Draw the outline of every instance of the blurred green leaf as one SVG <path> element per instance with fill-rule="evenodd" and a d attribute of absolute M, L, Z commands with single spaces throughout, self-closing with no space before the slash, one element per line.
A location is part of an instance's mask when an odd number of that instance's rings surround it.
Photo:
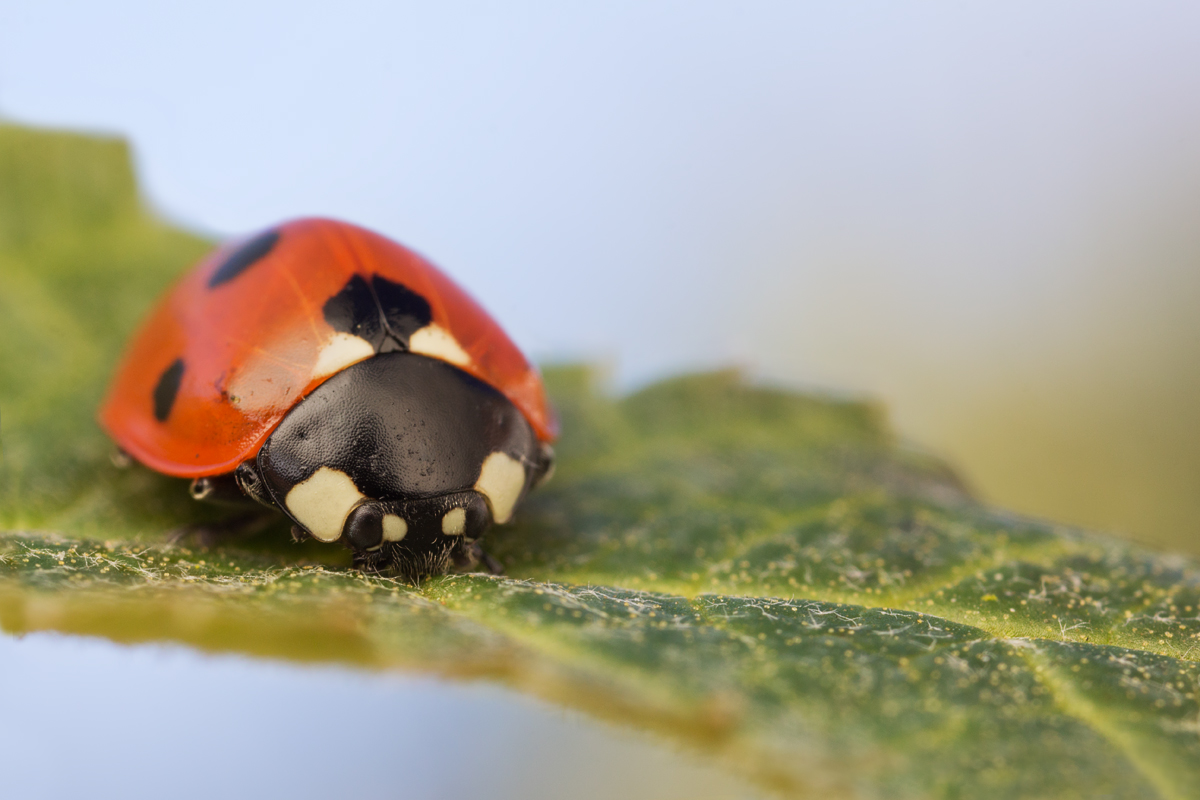
<path fill-rule="evenodd" d="M 290 545 L 283 524 L 214 549 L 167 543 L 168 532 L 218 519 L 192 505 L 182 482 L 113 466 L 92 415 L 123 340 L 168 282 L 211 244 L 154 219 L 139 204 L 125 146 L 117 141 L 5 126 L 0 141 L 0 621 L 6 631 L 54 630 L 107 636 L 118 641 L 174 640 L 213 650 L 490 678 L 613 720 L 649 727 L 704 751 L 786 795 L 924 797 L 1198 797 L 1200 785 L 1200 571 L 1195 563 L 1107 539 L 999 514 L 973 501 L 944 464 L 892 441 L 878 407 L 748 385 L 732 372 L 684 376 L 617 400 L 599 391 L 586 367 L 558 367 L 546 373 L 564 422 L 558 475 L 523 508 L 518 524 L 493 532 L 489 545 L 510 576 L 452 575 L 414 587 L 344 569 L 345 558 L 327 547 Z"/>

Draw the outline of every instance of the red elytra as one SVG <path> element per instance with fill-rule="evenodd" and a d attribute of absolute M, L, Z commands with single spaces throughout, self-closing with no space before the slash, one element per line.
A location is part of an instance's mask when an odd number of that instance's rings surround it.
<path fill-rule="evenodd" d="M 327 219 L 300 219 L 272 228 L 279 236 L 267 254 L 228 281 L 209 286 L 215 274 L 244 241 L 223 246 L 199 262 L 162 299 L 130 343 L 99 413 L 100 424 L 126 453 L 148 467 L 170 475 L 193 478 L 228 473 L 253 456 L 291 408 L 335 372 L 314 377 L 314 366 L 336 332 L 323 316 L 322 307 L 356 274 L 368 279 L 378 275 L 408 288 L 429 302 L 433 324 L 449 334 L 470 360 L 455 365 L 503 393 L 527 419 L 540 441 L 551 442 L 557 437 L 557 424 L 538 373 L 496 322 L 462 289 L 426 259 L 397 243 L 358 226 Z M 165 421 L 155 417 L 155 393 L 168 370 L 180 359 L 185 367 Z"/>

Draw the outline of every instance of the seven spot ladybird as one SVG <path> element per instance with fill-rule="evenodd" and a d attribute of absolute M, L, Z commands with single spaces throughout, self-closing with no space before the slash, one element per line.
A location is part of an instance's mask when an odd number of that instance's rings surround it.
<path fill-rule="evenodd" d="M 128 456 L 159 472 L 192 479 L 191 492 L 199 500 L 241 495 L 280 510 L 293 520 L 296 535 L 349 545 L 360 568 L 394 571 L 411 578 L 474 562 L 482 553 L 474 542 L 494 523 L 507 523 L 523 496 L 551 473 L 557 424 L 538 373 L 491 317 L 448 277 L 415 252 L 363 228 L 329 219 L 304 219 L 280 225 L 216 251 L 201 261 L 168 292 L 130 343 L 99 414 L 100 423 Z"/>

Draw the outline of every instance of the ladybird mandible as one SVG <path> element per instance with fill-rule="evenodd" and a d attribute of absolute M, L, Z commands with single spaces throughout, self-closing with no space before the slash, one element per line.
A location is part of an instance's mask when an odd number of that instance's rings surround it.
<path fill-rule="evenodd" d="M 538 373 L 499 326 L 467 293 L 427 260 L 396 242 L 357 226 L 327 219 L 302 219 L 276 226 L 210 253 L 168 291 L 130 342 L 99 412 L 99 422 L 125 453 L 152 470 L 192 480 L 191 493 L 196 499 L 247 498 L 284 512 L 292 521 L 294 534 L 350 546 L 357 566 L 415 577 L 486 559 L 476 542 L 493 524 L 507 523 L 525 494 L 551 474 L 557 423 Z"/>

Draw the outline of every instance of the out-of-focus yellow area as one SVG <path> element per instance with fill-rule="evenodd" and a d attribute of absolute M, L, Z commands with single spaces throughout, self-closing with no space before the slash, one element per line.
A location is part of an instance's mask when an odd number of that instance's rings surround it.
<path fill-rule="evenodd" d="M 997 504 L 1028 513 L 1120 533 L 1141 541 L 1169 548 L 1200 553 L 1200 429 L 1195 418 L 1200 396 L 1194 374 L 1190 386 L 1174 385 L 1169 375 L 1149 376 L 1153 382 L 1136 384 L 1143 371 L 1134 367 L 1107 375 L 1059 376 L 1047 374 L 1040 388 L 1049 396 L 1031 401 L 1029 390 L 995 390 L 944 423 L 924 419 L 924 438 L 935 442 L 959 464 L 983 496 Z"/>
<path fill-rule="evenodd" d="M 903 431 L 952 457 L 985 498 L 1015 510 L 1115 532 L 1164 547 L 1200 552 L 1200 250 L 1148 252 L 1117 275 L 1106 275 L 1103 262 L 1094 266 L 1095 293 L 1025 328 L 1015 318 L 1013 335 L 994 342 L 976 365 L 964 364 L 960 391 L 946 388 L 952 403 L 929 400 L 923 412 L 905 405 L 897 421 Z"/>
<path fill-rule="evenodd" d="M 1200 187 L 1183 180 L 1137 199 L 1113 198 L 1120 215 L 1091 214 L 1089 224 L 1063 234 L 1051 252 L 1039 253 L 1040 268 L 1022 270 L 1023 243 L 997 243 L 1014 257 L 1013 274 L 997 276 L 974 264 L 913 263 L 906 250 L 857 250 L 858 256 L 822 268 L 819 282 L 798 278 L 791 302 L 800 304 L 789 314 L 783 301 L 767 301 L 779 343 L 771 361 L 789 364 L 785 376 L 874 395 L 886 403 L 896 428 L 903 438 L 949 458 L 979 495 L 995 505 L 1023 513 L 1110 532 L 1167 549 L 1200 554 L 1200 224 Z M 794 299 L 806 291 L 820 300 Z"/>

